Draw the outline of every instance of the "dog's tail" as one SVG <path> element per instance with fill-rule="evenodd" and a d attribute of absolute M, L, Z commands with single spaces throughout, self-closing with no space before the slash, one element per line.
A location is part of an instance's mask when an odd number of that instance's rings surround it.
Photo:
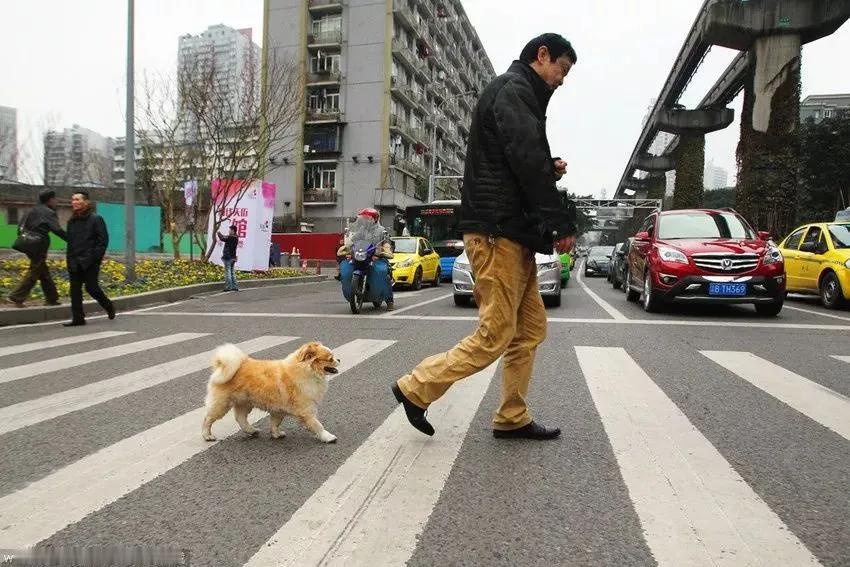
<path fill-rule="evenodd" d="M 212 363 L 213 372 L 209 380 L 209 384 L 223 384 L 231 380 L 247 357 L 247 355 L 234 345 L 228 343 L 218 348 L 215 352 Z"/>

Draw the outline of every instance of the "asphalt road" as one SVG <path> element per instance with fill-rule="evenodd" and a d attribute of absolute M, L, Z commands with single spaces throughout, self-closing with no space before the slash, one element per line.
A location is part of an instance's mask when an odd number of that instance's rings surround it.
<path fill-rule="evenodd" d="M 450 286 L 397 292 L 395 313 L 366 308 L 360 316 L 351 315 L 336 282 L 264 288 L 209 296 L 120 315 L 115 321 L 92 317 L 85 328 L 66 329 L 55 323 L 0 329 L 0 550 L 40 544 L 87 546 L 119 544 L 170 545 L 190 550 L 192 566 L 291 565 L 818 565 L 850 565 L 850 311 L 826 311 L 810 300 L 791 300 L 777 318 L 758 317 L 751 307 L 697 307 L 649 315 L 601 278 L 581 280 L 577 267 L 559 308 L 549 308 L 548 338 L 538 353 L 529 400 L 536 420 L 563 428 L 561 439 L 546 443 L 494 440 L 489 424 L 499 396 L 500 369 L 496 366 L 456 386 L 428 411 L 438 434 L 429 439 L 410 429 L 388 389 L 391 383 L 425 357 L 449 348 L 476 327 L 477 310 L 453 305 Z M 293 421 L 284 421 L 287 438 L 271 440 L 265 415 L 256 413 L 261 435 L 252 439 L 237 430 L 230 414 L 214 426 L 219 442 L 203 442 L 200 433 L 209 351 L 224 342 L 243 343 L 259 357 L 281 357 L 314 338 L 337 350 L 345 369 L 331 383 L 318 417 L 339 442 L 323 445 Z"/>

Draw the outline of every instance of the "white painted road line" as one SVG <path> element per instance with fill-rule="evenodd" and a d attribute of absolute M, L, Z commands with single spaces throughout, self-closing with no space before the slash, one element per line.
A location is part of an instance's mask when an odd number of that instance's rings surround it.
<path fill-rule="evenodd" d="M 390 312 L 382 317 L 393 317 L 398 314 L 418 308 L 428 304 L 444 300 L 449 298 L 453 296 L 453 294 L 440 295 L 441 296 L 417 303 L 416 304 L 399 309 L 393 312 Z"/>
<path fill-rule="evenodd" d="M 411 556 L 449 474 L 473 418 L 498 366 L 498 361 L 483 371 L 454 385 L 444 398 L 430 407 L 428 416 L 436 425 L 437 431 L 433 439 L 413 430 L 407 420 L 402 406 L 398 406 L 382 424 L 248 561 L 246 567 L 274 567 L 312 565 L 344 566 L 353 565 L 404 565 Z"/>
<path fill-rule="evenodd" d="M 577 281 L 585 292 L 601 307 L 616 320 L 621 321 L 629 320 L 628 318 L 610 304 L 604 300 L 589 288 L 582 279 L 581 274 L 586 259 L 578 269 L 576 276 Z"/>
<path fill-rule="evenodd" d="M 102 331 L 83 335 L 79 335 L 61 338 L 42 341 L 36 341 L 24 344 L 0 347 L 0 357 L 17 354 L 61 346 L 73 345 L 96 340 L 115 337 L 133 333 L 129 331 Z"/>
<path fill-rule="evenodd" d="M 718 351 L 699 351 L 705 356 L 768 394 L 850 441 L 850 398 L 748 352 Z"/>
<path fill-rule="evenodd" d="M 71 464 L 23 488 L 0 499 L 0 549 L 18 549 L 33 546 L 65 527 L 106 506 L 220 442 L 205 442 L 201 436 L 201 426 L 206 408 L 201 407 L 102 449 Z M 333 350 L 337 356 L 348 361 L 347 365 L 337 376 L 395 342 L 358 340 Z M 214 431 L 221 440 L 239 431 L 239 427 L 229 415 L 215 425 Z M 254 424 L 268 414 L 254 410 L 249 417 Z"/>
<path fill-rule="evenodd" d="M 0 408 L 0 435 L 51 419 L 170 381 L 179 377 L 209 368 L 214 349 L 206 352 L 164 363 L 54 394 Z M 298 337 L 272 336 L 262 336 L 236 345 L 248 354 L 268 349 L 294 340 Z"/>
<path fill-rule="evenodd" d="M 548 323 L 578 324 L 625 325 L 673 326 L 696 327 L 714 327 L 774 330 L 803 330 L 850 331 L 850 325 L 775 323 L 761 322 L 757 320 L 724 321 L 712 320 L 641 319 L 619 319 L 547 317 Z M 374 314 L 362 313 L 354 317 L 350 314 L 338 313 L 273 313 L 251 312 L 161 312 L 139 313 L 138 316 L 162 316 L 186 318 L 196 317 L 251 318 L 313 319 L 343 319 L 351 321 L 366 319 L 374 319 L 387 320 L 389 314 L 391 319 L 429 322 L 479 321 L 478 316 L 422 315 L 397 315 L 401 310 L 386 314 Z"/>
<path fill-rule="evenodd" d="M 850 363 L 850 356 L 849 356 L 832 355 L 832 358 L 845 362 Z"/>
<path fill-rule="evenodd" d="M 135 353 L 190 340 L 209 335 L 209 333 L 178 333 L 159 337 L 75 354 L 46 360 L 0 370 L 0 383 L 5 383 L 65 369 Z"/>
<path fill-rule="evenodd" d="M 819 565 L 818 561 L 762 499 L 752 489 L 678 408 L 622 348 L 586 347 L 575 347 L 578 359 L 642 526 L 647 543 L 660 567 L 679 567 L 685 565 Z"/>
<path fill-rule="evenodd" d="M 787 301 L 783 304 L 783 309 L 788 309 L 800 312 L 817 315 L 844 321 L 850 321 L 850 317 L 846 317 L 837 315 L 814 310 L 810 309 L 807 309 L 789 305 Z"/>

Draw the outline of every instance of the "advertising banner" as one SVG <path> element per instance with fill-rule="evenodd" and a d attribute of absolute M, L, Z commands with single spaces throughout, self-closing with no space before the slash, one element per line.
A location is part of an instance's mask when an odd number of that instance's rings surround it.
<path fill-rule="evenodd" d="M 216 244 L 209 261 L 218 265 L 224 265 L 221 259 L 223 244 L 219 238 L 213 234 L 215 218 L 223 219 L 217 230 L 222 235 L 229 235 L 230 225 L 236 225 L 238 239 L 236 270 L 247 271 L 267 271 L 269 267 L 272 223 L 276 190 L 276 185 L 258 180 L 251 183 L 246 189 L 241 180 L 230 183 L 225 180 L 214 180 L 211 188 L 213 208 L 209 216 L 208 235 L 208 242 L 215 240 Z"/>

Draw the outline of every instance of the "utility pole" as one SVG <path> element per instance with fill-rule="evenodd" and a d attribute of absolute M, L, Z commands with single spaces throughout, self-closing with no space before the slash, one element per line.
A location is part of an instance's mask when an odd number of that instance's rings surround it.
<path fill-rule="evenodd" d="M 135 142 L 134 119 L 134 0 L 128 0 L 127 56 L 126 115 L 125 152 L 125 280 L 129 282 L 135 281 Z"/>

